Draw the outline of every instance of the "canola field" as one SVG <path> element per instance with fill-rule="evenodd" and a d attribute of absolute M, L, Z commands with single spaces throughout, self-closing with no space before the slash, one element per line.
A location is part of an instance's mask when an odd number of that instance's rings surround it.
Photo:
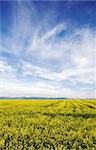
<path fill-rule="evenodd" d="M 96 150 L 96 100 L 0 100 L 0 150 L 85 150 Z"/>

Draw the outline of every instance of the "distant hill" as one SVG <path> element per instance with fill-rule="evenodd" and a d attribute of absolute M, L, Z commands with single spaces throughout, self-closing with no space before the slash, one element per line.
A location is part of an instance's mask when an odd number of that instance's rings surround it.
<path fill-rule="evenodd" d="M 51 99 L 58 99 L 59 100 L 68 99 L 64 97 L 0 97 L 0 99 L 26 99 L 24 100 L 31 99 L 46 99 L 44 100 Z"/>

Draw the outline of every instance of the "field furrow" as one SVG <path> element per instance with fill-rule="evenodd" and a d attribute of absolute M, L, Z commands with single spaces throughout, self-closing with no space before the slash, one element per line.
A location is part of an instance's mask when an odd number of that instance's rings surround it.
<path fill-rule="evenodd" d="M 78 150 L 95 150 L 96 148 L 96 101 L 94 100 L 69 100 L 65 99 L 67 100 L 0 100 L 0 150 Z"/>

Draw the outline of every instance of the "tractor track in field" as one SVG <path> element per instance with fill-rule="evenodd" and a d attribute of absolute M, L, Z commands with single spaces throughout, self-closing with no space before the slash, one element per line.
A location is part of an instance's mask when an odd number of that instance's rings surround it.
<path fill-rule="evenodd" d="M 51 107 L 58 106 L 56 105 L 62 102 L 62 100 L 58 100 L 57 102 L 50 104 L 49 104 L 45 106 L 42 107 Z"/>
<path fill-rule="evenodd" d="M 79 113 L 83 113 L 83 110 L 78 101 L 72 101 L 72 103 L 74 106 L 76 110 L 75 113 L 77 110 L 77 114 L 79 110 Z"/>
<path fill-rule="evenodd" d="M 87 119 L 88 118 L 96 118 L 96 114 L 89 114 L 91 113 L 87 114 L 89 113 L 86 114 L 76 113 L 77 114 L 73 113 L 74 114 L 68 113 L 67 114 L 65 113 L 54 114 L 50 113 L 43 113 L 41 114 L 46 116 L 53 117 L 66 117 L 64 116 L 69 117 L 77 118 L 80 117 Z"/>
<path fill-rule="evenodd" d="M 91 104 L 91 103 L 83 101 L 84 102 L 80 101 L 80 103 L 88 108 L 92 109 L 96 109 L 96 107 Z"/>

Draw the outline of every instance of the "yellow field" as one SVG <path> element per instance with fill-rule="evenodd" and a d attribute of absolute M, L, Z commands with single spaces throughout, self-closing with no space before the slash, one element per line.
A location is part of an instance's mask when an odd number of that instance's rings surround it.
<path fill-rule="evenodd" d="M 0 150 L 54 150 L 84 150 L 82 149 L 91 150 L 96 150 L 96 100 L 0 100 Z"/>

